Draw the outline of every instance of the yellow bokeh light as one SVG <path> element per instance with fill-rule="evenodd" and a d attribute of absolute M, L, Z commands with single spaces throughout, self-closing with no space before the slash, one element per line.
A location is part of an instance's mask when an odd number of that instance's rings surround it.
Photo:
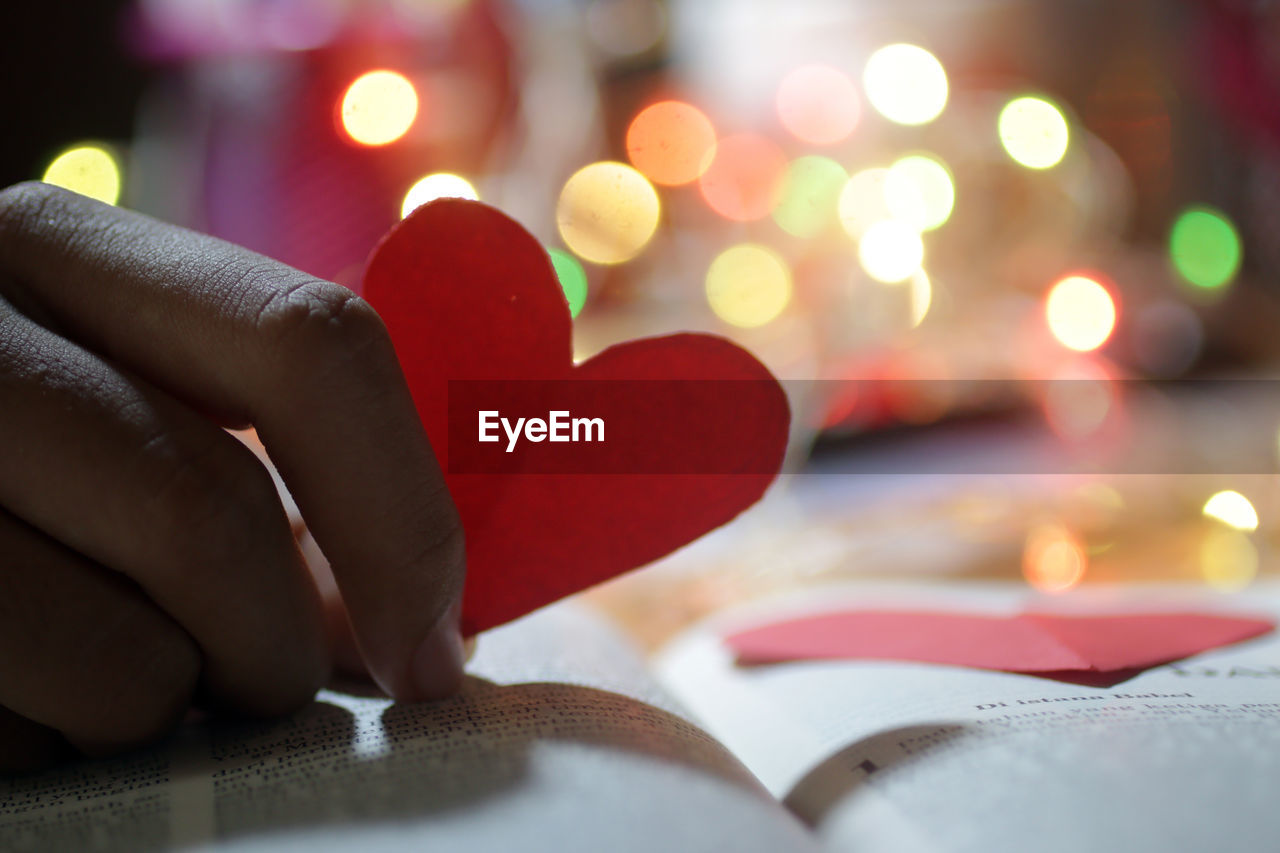
<path fill-rule="evenodd" d="M 368 146 L 382 146 L 393 142 L 404 136 L 412 125 L 418 113 L 419 99 L 413 84 L 405 77 L 397 72 L 383 69 L 369 72 L 359 77 L 348 87 L 341 100 L 340 115 L 343 128 L 355 142 Z"/>
<path fill-rule="evenodd" d="M 1032 530 L 1027 537 L 1023 554 L 1023 574 L 1028 583 L 1038 590 L 1051 593 L 1063 592 L 1075 586 L 1083 579 L 1088 563 L 1087 555 L 1082 543 L 1066 529 L 1059 525 L 1043 525 Z"/>
<path fill-rule="evenodd" d="M 932 303 L 933 295 L 933 288 L 930 280 L 924 269 L 918 269 L 910 278 L 910 327 L 914 328 L 920 325 L 927 315 Z"/>
<path fill-rule="evenodd" d="M 898 283 L 906 280 L 921 268 L 924 252 L 920 234 L 906 223 L 891 219 L 874 224 L 863 233 L 858 245 L 859 260 L 866 273 L 874 279 L 884 283 Z"/>
<path fill-rule="evenodd" d="M 866 96 L 876 111 L 892 122 L 905 125 L 921 125 L 934 120 L 944 109 L 948 96 L 948 83 L 945 69 L 933 54 L 921 47 L 909 44 L 892 44 L 881 48 L 871 55 L 864 69 L 863 80 Z"/>
<path fill-rule="evenodd" d="M 1199 552 L 1201 573 L 1206 583 L 1218 590 L 1226 592 L 1236 591 L 1246 587 L 1256 578 L 1259 562 L 1259 556 L 1256 548 L 1246 535 L 1236 530 L 1219 528 L 1208 531 L 1200 546 Z"/>
<path fill-rule="evenodd" d="M 1253 531 L 1257 529 L 1259 520 L 1256 510 L 1248 498 L 1235 490 L 1224 490 L 1216 493 L 1207 500 L 1202 509 L 1203 515 L 1217 520 L 1236 530 L 1243 531 Z"/>
<path fill-rule="evenodd" d="M 1027 96 L 1014 99 L 1003 108 L 998 118 L 998 130 L 1001 142 L 1009 156 L 1021 165 L 1034 169 L 1046 169 L 1057 165 L 1064 157 L 1068 148 L 1070 135 L 1066 118 L 1057 106 L 1043 98 Z"/>
<path fill-rule="evenodd" d="M 884 191 L 887 203 L 896 218 L 902 219 L 923 231 L 937 229 L 949 219 L 955 203 L 955 188 L 951 174 L 944 164 L 932 157 L 920 154 L 903 157 L 890 166 L 884 180 Z"/>
<path fill-rule="evenodd" d="M 42 177 L 43 181 L 113 205 L 119 201 L 122 180 L 120 168 L 111 153 L 101 146 L 93 145 L 80 145 L 59 154 L 50 164 Z"/>
<path fill-rule="evenodd" d="M 419 180 L 408 190 L 402 202 L 401 213 L 402 218 L 407 216 L 415 209 L 431 201 L 441 198 L 459 198 L 473 200 L 478 200 L 478 194 L 474 186 L 463 177 L 449 173 L 434 173 Z"/>
<path fill-rule="evenodd" d="M 885 189 L 888 169 L 872 168 L 858 172 L 851 176 L 841 192 L 838 201 L 838 214 L 842 226 L 851 237 L 858 238 L 875 223 L 897 217 L 888 204 Z"/>
<path fill-rule="evenodd" d="M 629 260 L 641 252 L 651 239 L 659 223 L 660 203 L 655 189 L 641 173 L 626 164 L 606 161 L 585 166 L 569 178 L 561 192 L 556 211 L 558 230 L 566 246 L 581 258 L 599 264 L 618 264 Z"/>
<path fill-rule="evenodd" d="M 1106 342 L 1115 327 L 1117 314 L 1115 303 L 1105 287 L 1092 279 L 1082 276 L 1071 276 L 1061 280 L 1054 285 L 1046 301 L 1046 317 L 1051 332 L 1062 345 L 1076 351 L 1085 352 L 1096 349 Z"/>
<path fill-rule="evenodd" d="M 724 251 L 713 260 L 707 272 L 705 284 L 708 302 L 716 315 L 726 322 L 739 327 L 750 328 L 761 326 L 773 320 L 782 312 L 790 300 L 792 291 L 791 274 L 785 262 L 776 252 L 757 244 L 740 244 Z"/>

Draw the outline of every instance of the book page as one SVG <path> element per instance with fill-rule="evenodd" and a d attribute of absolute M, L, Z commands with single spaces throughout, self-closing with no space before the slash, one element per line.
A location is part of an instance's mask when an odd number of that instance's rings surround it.
<path fill-rule="evenodd" d="M 721 745 L 684 719 L 678 708 L 657 689 L 635 652 L 603 621 L 579 608 L 559 606 L 483 636 L 463 695 L 437 704 L 397 705 L 384 698 L 325 690 L 311 706 L 286 720 L 228 722 L 186 726 L 171 744 L 117 759 L 73 764 L 48 773 L 0 780 L 0 848 L 8 851 L 57 849 L 143 851 L 167 849 L 304 850 L 459 850 L 802 850 L 814 843 L 808 834 Z"/>
<path fill-rule="evenodd" d="M 1280 810 L 1274 804 L 1280 785 L 1280 640 L 1274 634 L 1151 670 L 1111 688 L 1087 687 L 1030 676 L 915 663 L 823 661 L 739 669 L 720 640 L 723 623 L 696 630 L 664 651 L 657 668 L 664 681 L 831 849 L 868 851 L 1115 850 L 1271 850 L 1280 836 Z M 960 593 L 964 606 L 986 603 L 987 610 L 1009 610 L 1018 604 L 1013 593 Z M 1277 599 L 1241 598 L 1241 609 L 1266 613 Z M 898 603 L 924 609 L 939 602 L 909 596 Z M 857 606 L 868 607 L 867 597 L 856 594 Z M 1169 599 L 1168 610 L 1187 602 Z"/>

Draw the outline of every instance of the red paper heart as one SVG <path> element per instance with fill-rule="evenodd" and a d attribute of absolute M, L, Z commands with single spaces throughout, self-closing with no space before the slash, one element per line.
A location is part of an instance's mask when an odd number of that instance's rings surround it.
<path fill-rule="evenodd" d="M 684 334 L 633 341 L 611 348 L 575 367 L 572 360 L 570 312 L 546 251 L 524 228 L 491 207 L 449 198 L 423 206 L 390 231 L 374 252 L 364 276 L 363 293 L 385 319 L 417 406 L 466 530 L 468 563 L 462 618 L 464 635 L 478 633 L 660 557 L 734 518 L 762 495 L 781 465 L 790 422 L 784 392 L 763 365 L 732 342 L 709 335 Z M 510 388 L 524 381 L 594 380 L 571 385 L 578 406 L 614 413 L 605 446 L 580 451 L 607 453 L 615 473 L 549 473 L 527 461 L 570 452 L 564 446 L 534 445 L 503 473 L 460 473 L 450 468 L 450 380 L 502 380 Z M 636 380 L 656 389 L 653 399 L 635 400 Z M 675 380 L 698 380 L 693 394 L 678 394 Z M 679 466 L 697 458 L 708 462 L 697 470 Z M 653 475 L 650 463 L 677 460 Z M 517 463 L 539 473 L 519 473 Z"/>

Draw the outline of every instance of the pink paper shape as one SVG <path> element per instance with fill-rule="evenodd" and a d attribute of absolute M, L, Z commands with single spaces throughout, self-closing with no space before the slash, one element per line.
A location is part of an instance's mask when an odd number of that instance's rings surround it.
<path fill-rule="evenodd" d="M 1040 613 L 999 616 L 920 611 L 841 611 L 816 614 L 773 623 L 732 634 L 725 639 L 741 665 L 829 659 L 870 659 L 916 661 L 1022 673 L 1109 672 L 1155 666 L 1211 649 L 1256 637 L 1275 628 L 1271 618 L 1187 612 L 1112 614 L 1092 616 L 1069 616 Z"/>

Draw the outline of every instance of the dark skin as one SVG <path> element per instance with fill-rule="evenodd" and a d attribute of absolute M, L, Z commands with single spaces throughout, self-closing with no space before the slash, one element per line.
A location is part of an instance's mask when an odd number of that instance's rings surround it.
<path fill-rule="evenodd" d="M 349 291 L 238 247 L 42 184 L 19 184 L 0 192 L 0 771 L 42 767 L 74 749 L 92 756 L 115 752 L 164 736 L 192 705 L 251 715 L 283 714 L 304 705 L 325 682 L 347 635 L 372 679 L 392 697 L 412 702 L 455 692 L 462 678 L 462 648 L 457 622 L 465 559 L 460 523 L 414 407 L 385 328 L 373 309 Z M 255 426 L 335 576 L 340 596 L 321 595 L 270 477 L 255 455 L 223 428 Z"/>

